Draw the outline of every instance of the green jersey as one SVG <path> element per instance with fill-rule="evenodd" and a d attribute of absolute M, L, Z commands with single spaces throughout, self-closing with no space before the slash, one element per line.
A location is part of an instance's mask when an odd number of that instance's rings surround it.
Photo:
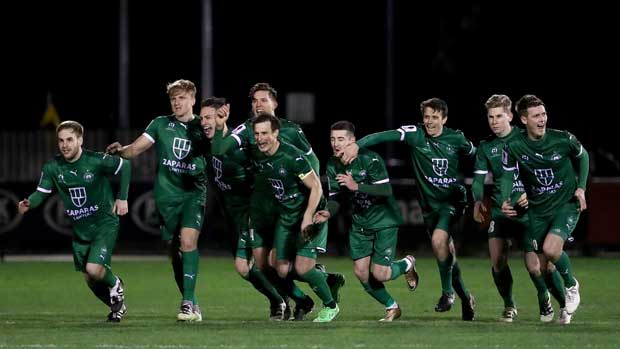
<path fill-rule="evenodd" d="M 257 185 L 261 185 L 260 181 L 264 180 L 271 189 L 273 193 L 273 195 L 285 211 L 292 211 L 305 210 L 305 205 L 309 195 L 309 190 L 303 182 L 304 178 L 314 172 L 303 151 L 291 145 L 281 141 L 278 149 L 274 155 L 268 157 L 261 154 L 262 158 L 253 160 L 257 171 L 256 177 Z"/>
<path fill-rule="evenodd" d="M 158 157 L 157 174 L 154 193 L 156 202 L 164 201 L 174 203 L 183 201 L 189 196 L 203 196 L 203 205 L 206 198 L 206 191 L 205 174 L 206 162 L 203 156 L 204 149 L 208 147 L 206 138 L 201 127 L 199 118 L 195 116 L 190 122 L 185 123 L 178 120 L 174 115 L 157 117 L 148 125 L 143 135 L 156 145 Z"/>
<path fill-rule="evenodd" d="M 474 171 L 474 178 L 472 186 L 472 193 L 475 202 L 483 199 L 484 183 L 485 176 L 490 172 L 494 179 L 492 195 L 493 208 L 501 210 L 502 203 L 500 179 L 503 173 L 502 164 L 502 152 L 506 143 L 520 133 L 520 129 L 513 126 L 511 132 L 504 137 L 498 137 L 494 135 L 489 136 L 486 140 L 481 141 L 476 152 L 476 159 Z M 516 202 L 521 195 L 525 192 L 523 184 L 519 178 L 518 167 L 513 175 L 513 180 L 512 189 L 510 197 L 512 202 Z"/>
<path fill-rule="evenodd" d="M 520 132 L 506 143 L 502 156 L 503 169 L 508 172 L 502 178 L 502 198 L 508 198 L 508 181 L 512 179 L 512 175 L 517 169 L 527 194 L 531 213 L 539 215 L 547 215 L 552 214 L 561 206 L 572 200 L 575 192 L 578 187 L 577 178 L 577 173 L 573 167 L 571 159 L 587 159 L 587 153 L 578 140 L 568 132 L 551 129 L 547 129 L 542 139 L 535 141 L 528 138 L 526 131 Z M 580 170 L 580 187 L 584 188 L 587 177 L 587 163 L 584 176 Z"/>
<path fill-rule="evenodd" d="M 337 156 L 330 158 L 327 165 L 327 175 L 330 200 L 337 200 L 341 197 L 349 200 L 352 204 L 352 217 L 354 229 L 359 228 L 375 230 L 402 225 L 403 223 L 399 208 L 393 195 L 385 196 L 375 196 L 358 190 L 354 192 L 345 187 L 339 185 L 336 179 L 336 175 L 350 173 L 357 185 L 370 185 L 389 184 L 389 177 L 383 160 L 377 153 L 361 148 L 357 157 L 350 165 L 344 165 Z"/>
<path fill-rule="evenodd" d="M 251 192 L 252 178 L 251 174 L 248 170 L 249 164 L 244 148 L 234 148 L 229 150 L 225 155 L 217 156 L 212 154 L 207 156 L 208 165 L 207 166 L 207 174 L 210 182 L 222 193 L 226 195 L 236 195 L 244 197 L 248 200 Z"/>
<path fill-rule="evenodd" d="M 112 211 L 115 199 L 107 176 L 118 175 L 124 166 L 129 166 L 128 161 L 116 156 L 84 150 L 79 159 L 72 163 L 65 160 L 62 155 L 58 155 L 44 165 L 39 183 L 37 187 L 37 192 L 47 195 L 51 194 L 53 189 L 57 190 L 64 205 L 67 216 L 71 218 L 72 224 L 76 237 L 84 241 L 90 241 L 94 238 L 93 233 L 96 229 L 92 228 L 110 221 L 118 223 L 118 217 Z M 127 183 L 119 191 L 118 199 L 127 200 L 128 182 L 129 178 L 125 178 Z M 33 200 L 32 208 L 36 207 L 42 200 Z"/>
<path fill-rule="evenodd" d="M 357 142 L 361 148 L 388 141 L 402 141 L 408 146 L 420 197 L 420 204 L 423 211 L 428 212 L 437 210 L 443 202 L 464 202 L 466 198 L 466 191 L 461 182 L 459 171 L 460 158 L 474 156 L 475 148 L 471 142 L 465 137 L 461 131 L 444 127 L 442 134 L 436 137 L 432 137 L 427 134 L 423 124 L 403 126 L 396 130 L 382 132 L 366 136 Z"/>

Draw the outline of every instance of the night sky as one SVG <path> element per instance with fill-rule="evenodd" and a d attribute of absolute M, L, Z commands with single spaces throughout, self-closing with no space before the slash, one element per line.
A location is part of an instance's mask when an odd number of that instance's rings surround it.
<path fill-rule="evenodd" d="M 615 119 L 615 89 L 604 89 L 603 85 L 614 86 L 617 75 L 618 54 L 612 53 L 618 42 L 614 12 L 597 4 L 562 6 L 520 2 L 508 5 L 482 2 L 455 5 L 448 2 L 419 3 L 411 1 L 394 1 L 393 79 L 394 125 L 417 123 L 420 119 L 418 105 L 424 98 L 437 97 L 447 100 L 450 110 L 447 126 L 461 129 L 476 143 L 489 133 L 483 103 L 492 93 L 507 93 L 514 101 L 527 92 L 535 94 L 546 101 L 550 127 L 571 130 L 589 148 L 601 147 L 619 153 L 611 128 L 604 126 Z M 231 127 L 244 120 L 249 109 L 248 88 L 256 82 L 269 81 L 283 96 L 290 91 L 307 91 L 315 94 L 317 124 L 303 126 L 322 159 L 328 152 L 328 124 L 341 119 L 353 120 L 358 126 L 358 136 L 385 129 L 386 79 L 386 4 L 381 1 L 357 2 L 350 1 L 272 2 L 214 1 L 214 94 L 231 99 L 232 105 Z M 5 129 L 37 129 L 50 91 L 61 118 L 79 120 L 88 128 L 116 128 L 118 108 L 118 2 L 99 1 L 26 3 L 4 13 L 5 59 L 5 106 L 10 117 L 5 119 Z M 170 113 L 164 84 L 182 78 L 200 82 L 200 1 L 164 1 L 155 3 L 132 2 L 129 6 L 130 36 L 130 111 L 132 128 L 144 128 L 153 117 Z M 280 117 L 286 110 L 281 99 Z"/>

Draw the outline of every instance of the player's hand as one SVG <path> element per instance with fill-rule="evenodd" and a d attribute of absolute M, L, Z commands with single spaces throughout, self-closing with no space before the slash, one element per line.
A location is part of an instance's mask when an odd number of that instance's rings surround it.
<path fill-rule="evenodd" d="M 111 154 L 116 154 L 120 152 L 122 150 L 123 146 L 118 142 L 114 142 L 106 147 L 106 153 Z"/>
<path fill-rule="evenodd" d="M 128 204 L 127 200 L 124 200 L 116 199 L 113 208 L 113 213 L 122 216 L 128 213 Z"/>
<path fill-rule="evenodd" d="M 359 187 L 358 183 L 356 182 L 355 181 L 350 173 L 345 173 L 347 174 L 340 174 L 336 175 L 336 179 L 340 186 L 343 186 L 347 188 L 352 191 L 356 191 L 360 188 Z"/>
<path fill-rule="evenodd" d="M 483 201 L 476 201 L 474 205 L 474 210 L 473 217 L 475 221 L 479 223 L 483 223 L 485 220 L 485 214 L 487 210 L 486 206 Z"/>
<path fill-rule="evenodd" d="M 582 188 L 578 188 L 575 192 L 574 195 L 579 201 L 580 206 L 578 210 L 581 212 L 585 210 L 586 210 L 587 206 L 585 196 L 585 192 Z"/>
<path fill-rule="evenodd" d="M 509 200 L 505 200 L 507 201 L 504 201 L 501 208 L 502 212 L 505 215 L 509 217 L 515 217 L 519 214 L 517 212 L 511 204 Z"/>
<path fill-rule="evenodd" d="M 341 162 L 346 165 L 350 164 L 357 157 L 359 150 L 359 146 L 354 142 L 346 146 L 342 153 L 343 154 L 337 154 L 335 155 L 341 158 Z"/>
<path fill-rule="evenodd" d="M 330 214 L 329 211 L 325 210 L 320 210 L 315 213 L 313 217 L 313 224 L 320 224 L 325 222 L 330 218 Z"/>
<path fill-rule="evenodd" d="M 19 214 L 23 214 L 27 212 L 30 208 L 30 202 L 28 199 L 24 199 L 18 203 L 18 210 Z"/>
<path fill-rule="evenodd" d="M 529 207 L 529 204 L 526 193 L 523 193 L 519 198 L 517 201 L 517 203 L 521 208 L 526 209 Z"/>
<path fill-rule="evenodd" d="M 221 130 L 223 130 L 226 125 L 230 112 L 230 104 L 225 104 L 225 105 L 217 109 L 217 112 L 215 120 L 216 122 L 216 129 Z"/>

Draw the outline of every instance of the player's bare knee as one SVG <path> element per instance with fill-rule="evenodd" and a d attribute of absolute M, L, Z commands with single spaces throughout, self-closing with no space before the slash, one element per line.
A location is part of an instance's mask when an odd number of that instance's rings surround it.
<path fill-rule="evenodd" d="M 368 282 L 370 273 L 368 269 L 369 268 L 361 269 L 363 268 L 358 268 L 354 266 L 354 273 L 356 277 L 356 278 L 362 282 Z"/>
<path fill-rule="evenodd" d="M 250 270 L 250 266 L 249 265 L 245 259 L 237 258 L 235 261 L 235 267 L 236 271 L 242 278 L 247 279 L 248 279 Z"/>
<path fill-rule="evenodd" d="M 97 281 L 102 280 L 105 274 L 105 268 L 101 265 L 96 264 L 92 263 L 87 263 L 86 268 L 86 273 L 87 277 L 94 281 Z"/>
<path fill-rule="evenodd" d="M 373 276 L 377 281 L 384 282 L 390 280 L 391 276 L 391 268 L 374 265 L 372 267 L 372 271 L 371 271 Z"/>

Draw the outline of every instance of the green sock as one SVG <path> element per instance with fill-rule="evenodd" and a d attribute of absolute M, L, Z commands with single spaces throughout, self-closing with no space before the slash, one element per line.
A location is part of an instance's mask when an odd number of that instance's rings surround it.
<path fill-rule="evenodd" d="M 554 263 L 557 270 L 564 281 L 564 287 L 568 288 L 576 285 L 576 282 L 572 272 L 572 266 L 569 258 L 567 254 L 563 251 L 558 261 Z"/>
<path fill-rule="evenodd" d="M 276 289 L 271 283 L 255 265 L 253 265 L 248 274 L 247 279 L 254 287 L 257 290 L 268 298 L 271 304 L 279 304 L 283 302 L 282 298 Z"/>
<path fill-rule="evenodd" d="M 301 302 L 305 301 L 307 296 L 294 282 L 296 275 L 289 274 L 286 279 L 280 278 L 277 272 L 274 268 L 268 267 L 266 271 L 261 270 L 273 286 L 274 285 L 279 294 L 283 296 L 287 296 L 295 301 L 295 303 Z"/>
<path fill-rule="evenodd" d="M 395 302 L 391 295 L 387 291 L 383 283 L 376 280 L 371 275 L 367 283 L 360 282 L 365 290 L 370 296 L 376 300 L 386 308 L 394 304 Z"/>
<path fill-rule="evenodd" d="M 556 300 L 558 301 L 560 308 L 565 308 L 565 289 L 563 283 L 562 278 L 557 270 L 550 273 L 546 273 L 544 277 L 547 287 Z"/>
<path fill-rule="evenodd" d="M 458 262 L 454 262 L 452 269 L 452 285 L 457 294 L 461 300 L 469 300 L 470 293 L 466 287 L 462 278 L 460 268 Z"/>
<path fill-rule="evenodd" d="M 108 306 L 110 306 L 111 305 L 110 300 L 110 292 L 108 286 L 103 282 L 88 282 L 87 280 L 87 284 L 95 296 Z"/>
<path fill-rule="evenodd" d="M 197 278 L 199 261 L 199 253 L 197 249 L 192 251 L 186 252 L 182 252 L 183 270 L 183 300 L 187 300 L 191 301 L 195 304 L 195 290 Z"/>
<path fill-rule="evenodd" d="M 116 285 L 117 278 L 112 272 L 110 268 L 104 266 L 105 270 L 106 270 L 103 278 L 102 281 L 105 284 L 110 288 Z"/>
<path fill-rule="evenodd" d="M 310 285 L 312 289 L 322 301 L 325 306 L 329 306 L 331 308 L 335 308 L 335 302 L 332 296 L 331 291 L 326 281 L 326 274 L 323 272 L 315 268 L 311 269 L 300 277 L 304 280 Z"/>
<path fill-rule="evenodd" d="M 390 280 L 394 280 L 406 272 L 407 264 L 407 262 L 403 259 L 391 263 L 391 275 Z"/>
<path fill-rule="evenodd" d="M 541 306 L 547 301 L 548 293 L 548 289 L 546 284 L 545 279 L 542 274 L 537 276 L 531 273 L 529 273 L 530 278 L 532 281 L 537 291 L 537 296 L 539 304 L 539 306 Z"/>
<path fill-rule="evenodd" d="M 453 268 L 452 263 L 453 259 L 452 258 L 452 254 L 449 254 L 448 258 L 444 262 L 437 259 L 437 263 L 439 270 L 441 282 L 442 292 L 444 294 L 453 294 L 454 290 L 452 286 L 452 276 Z"/>
<path fill-rule="evenodd" d="M 176 284 L 182 296 L 184 294 L 183 281 L 184 283 L 183 272 L 183 267 L 182 252 L 178 249 L 178 245 L 177 247 L 171 246 L 170 249 L 170 255 L 173 272 Z"/>
<path fill-rule="evenodd" d="M 491 268 L 494 281 L 496 285 L 498 291 L 504 302 L 504 307 L 513 307 L 515 306 L 513 297 L 512 292 L 513 280 L 509 266 L 506 266 L 498 272 Z"/>

